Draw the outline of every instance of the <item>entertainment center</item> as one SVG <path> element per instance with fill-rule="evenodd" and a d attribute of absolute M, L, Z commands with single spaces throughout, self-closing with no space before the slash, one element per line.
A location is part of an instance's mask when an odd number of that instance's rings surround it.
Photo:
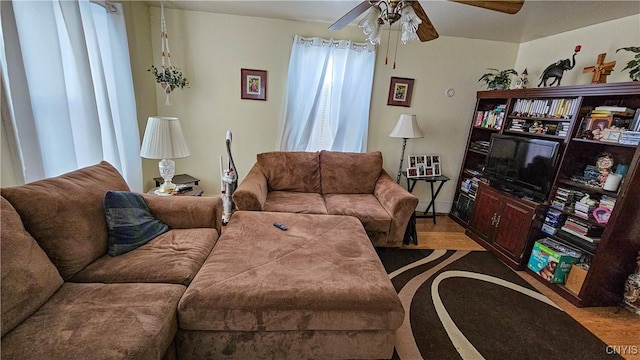
<path fill-rule="evenodd" d="M 640 109 L 640 82 L 626 82 L 526 89 L 479 91 L 474 112 L 450 217 L 466 228 L 466 233 L 514 269 L 526 271 L 576 306 L 608 306 L 621 304 L 626 276 L 635 270 L 635 257 L 640 248 L 640 147 L 636 144 L 626 144 L 629 133 L 619 132 L 621 127 L 631 128 L 633 110 Z M 549 282 L 526 267 L 535 241 L 548 238 L 582 253 L 581 261 L 589 263 L 588 271 L 578 291 L 571 290 L 563 284 Z M 626 115 L 620 108 L 630 111 Z"/>

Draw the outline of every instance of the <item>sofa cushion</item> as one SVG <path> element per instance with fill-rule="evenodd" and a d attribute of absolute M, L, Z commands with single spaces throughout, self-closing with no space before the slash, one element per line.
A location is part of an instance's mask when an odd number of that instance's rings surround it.
<path fill-rule="evenodd" d="M 260 168 L 266 177 L 269 191 L 279 191 L 310 192 L 321 193 L 319 163 L 319 152 L 290 152 L 278 151 L 263 153 L 257 155 L 257 162 Z"/>
<path fill-rule="evenodd" d="M 327 214 L 327 210 L 322 195 L 315 193 L 285 192 L 287 191 L 272 191 L 267 194 L 267 198 L 264 205 L 264 211 L 297 213 L 316 214 Z"/>
<path fill-rule="evenodd" d="M 3 338 L 1 342 L 3 359 L 151 359 L 161 359 L 172 342 L 177 330 L 176 306 L 185 289 L 183 285 L 167 284 L 87 284 L 65 283 L 56 294 L 30 317 Z"/>
<path fill-rule="evenodd" d="M 373 194 L 325 194 L 324 198 L 327 208 L 327 212 L 332 215 L 345 215 L 357 217 L 362 223 L 366 231 L 381 232 L 387 233 L 391 227 L 392 218 Z"/>
<path fill-rule="evenodd" d="M 234 214 L 212 253 L 187 289 L 178 306 L 180 327 L 185 330 L 238 331 L 372 330 L 395 329 L 402 324 L 404 317 L 403 307 L 379 259 L 360 222 L 355 217 L 245 211 L 239 211 Z M 277 220 L 288 227 L 288 231 L 282 231 L 272 225 Z"/>
<path fill-rule="evenodd" d="M 104 197 L 104 206 L 108 229 L 108 241 L 107 246 L 109 255 L 114 256 L 120 255 L 135 249 L 145 244 L 153 239 L 169 230 L 168 226 L 153 216 L 143 197 L 139 194 L 125 191 L 107 191 Z"/>
<path fill-rule="evenodd" d="M 149 283 L 155 282 L 181 284 L 188 285 L 211 252 L 218 238 L 218 234 L 216 228 L 195 228 L 193 229 L 174 229 L 157 237 L 139 248 L 125 254 L 115 257 L 105 255 L 98 259 L 74 276 L 70 281 L 77 282 L 130 283 L 132 282 Z"/>
<path fill-rule="evenodd" d="M 62 285 L 63 281 L 56 268 L 29 233 L 25 230 L 19 215 L 8 201 L 2 196 L 1 201 L 0 221 L 1 289 L 1 331 L 2 337 L 35 311 Z"/>
<path fill-rule="evenodd" d="M 11 188 L 2 188 L 1 193 L 15 208 L 20 215 L 26 229 L 35 239 L 55 265 L 64 279 L 69 279 L 77 272 L 106 252 L 107 248 L 107 228 L 103 205 L 103 198 L 106 190 L 129 190 L 127 184 L 115 168 L 105 161 L 99 164 L 84 168 L 56 177 L 42 180 Z"/>
<path fill-rule="evenodd" d="M 376 183 L 382 170 L 382 155 L 380 152 L 360 153 L 334 152 L 332 151 L 320 151 L 320 169 L 322 190 L 322 194 L 372 194 Z"/>

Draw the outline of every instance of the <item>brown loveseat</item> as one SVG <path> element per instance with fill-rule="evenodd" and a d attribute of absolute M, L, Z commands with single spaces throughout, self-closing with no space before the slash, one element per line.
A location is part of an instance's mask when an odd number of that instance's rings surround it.
<path fill-rule="evenodd" d="M 270 152 L 257 155 L 257 161 L 234 193 L 233 198 L 238 210 L 302 213 L 311 214 L 345 215 L 354 216 L 361 221 L 374 246 L 387 247 L 396 247 L 401 246 L 407 224 L 418 203 L 418 199 L 396 183 L 382 167 L 383 161 L 381 152 L 361 153 L 352 153 L 325 151 L 318 152 Z"/>
<path fill-rule="evenodd" d="M 116 257 L 107 256 L 107 228 L 102 198 L 107 190 L 130 190 L 118 171 L 105 162 L 60 176 L 1 190 L 1 252 L 2 288 L 1 296 L 2 338 L 1 343 L 2 359 L 146 359 L 175 358 L 174 338 L 178 327 L 176 308 L 182 295 L 211 252 L 219 236 L 222 204 L 220 198 L 170 197 L 144 196 L 153 215 L 170 226 L 170 230 L 137 249 Z"/>

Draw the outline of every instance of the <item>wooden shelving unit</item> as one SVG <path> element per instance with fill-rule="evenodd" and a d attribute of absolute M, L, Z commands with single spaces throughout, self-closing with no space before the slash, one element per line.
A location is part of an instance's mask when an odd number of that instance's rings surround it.
<path fill-rule="evenodd" d="M 547 237 L 580 249 L 591 261 L 591 266 L 579 294 L 574 293 L 561 285 L 548 283 L 530 270 L 526 270 L 550 288 L 577 306 L 607 306 L 620 304 L 625 278 L 635 267 L 635 257 L 640 248 L 640 147 L 579 138 L 583 119 L 597 106 L 623 106 L 635 109 L 640 108 L 640 82 L 599 84 L 512 90 L 481 91 L 477 93 L 477 99 L 471 123 L 465 154 L 458 178 L 458 185 L 450 217 L 467 229 L 467 234 L 489 249 L 510 266 L 521 269 L 525 267 L 534 240 Z M 560 160 L 554 176 L 552 189 L 547 199 L 531 206 L 536 208 L 534 220 L 529 231 L 522 230 L 523 236 L 508 246 L 519 251 L 513 253 L 491 242 L 491 238 L 477 229 L 486 219 L 473 219 L 477 215 L 474 210 L 476 195 L 461 189 L 473 178 L 484 180 L 481 175 L 486 159 L 486 153 L 478 149 L 477 142 L 488 141 L 494 133 L 557 141 L 560 145 Z M 539 215 L 548 209 L 558 187 L 575 189 L 596 197 L 607 195 L 617 200 L 607 224 L 601 224 L 589 219 L 579 219 L 604 229 L 598 244 L 581 242 L 559 232 L 555 235 L 549 235 L 540 231 Z M 608 191 L 573 181 L 573 177 L 583 172 L 587 165 L 595 165 L 596 158 L 604 153 L 610 153 L 616 163 L 629 165 L 629 169 L 618 191 Z M 552 105 L 555 99 L 573 99 L 572 110 L 559 115 L 531 116 L 513 111 L 519 99 L 523 102 L 538 100 Z M 541 124 L 569 123 L 566 135 L 531 133 L 527 131 L 513 131 L 509 126 L 514 119 Z M 506 113 L 502 124 L 498 129 L 477 127 L 476 123 L 478 111 L 486 111 L 494 109 L 502 104 Z M 563 211 L 564 216 L 576 216 L 568 211 Z"/>

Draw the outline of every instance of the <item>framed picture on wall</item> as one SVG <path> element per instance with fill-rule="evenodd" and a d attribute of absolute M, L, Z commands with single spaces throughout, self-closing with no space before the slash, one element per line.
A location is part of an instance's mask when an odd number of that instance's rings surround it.
<path fill-rule="evenodd" d="M 391 77 L 387 105 L 410 107 L 414 82 L 414 79 L 406 78 L 395 77 Z"/>
<path fill-rule="evenodd" d="M 267 71 L 250 69 L 241 69 L 241 99 L 260 100 L 266 101 L 267 75 Z"/>

